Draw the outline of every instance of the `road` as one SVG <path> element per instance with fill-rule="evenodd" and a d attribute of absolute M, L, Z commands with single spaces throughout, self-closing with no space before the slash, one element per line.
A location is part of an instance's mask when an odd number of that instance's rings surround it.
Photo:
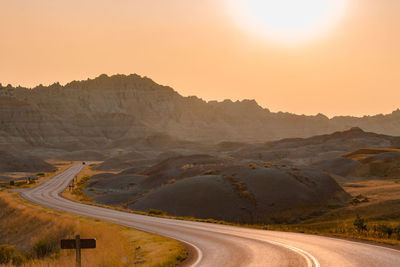
<path fill-rule="evenodd" d="M 173 238 L 187 244 L 196 252 L 190 265 L 195 266 L 305 266 L 313 267 L 322 266 L 375 266 L 379 267 L 400 266 L 400 251 L 384 247 L 333 238 L 302 234 L 260 230 L 214 224 L 158 218 L 134 214 L 78 203 L 63 198 L 59 195 L 67 186 L 76 174 L 80 172 L 84 166 L 80 164 L 76 164 L 35 188 L 22 192 L 21 196 L 27 200 L 41 205 L 50 208 L 80 215 L 92 217 L 141 230 Z"/>

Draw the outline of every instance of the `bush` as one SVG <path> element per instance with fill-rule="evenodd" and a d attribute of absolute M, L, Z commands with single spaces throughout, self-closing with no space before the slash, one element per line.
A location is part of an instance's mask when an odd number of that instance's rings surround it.
<path fill-rule="evenodd" d="M 397 240 L 400 240 L 400 225 L 396 226 L 394 229 L 394 234 L 395 232 L 397 236 Z"/>
<path fill-rule="evenodd" d="M 11 260 L 14 254 L 15 250 L 15 248 L 11 246 L 4 244 L 2 245 L 0 245 L 0 264 L 8 264 Z"/>
<path fill-rule="evenodd" d="M 56 251 L 57 247 L 57 245 L 53 242 L 47 239 L 42 239 L 35 243 L 33 249 L 36 256 L 37 257 L 39 258 L 43 258 L 50 255 L 51 254 Z"/>
<path fill-rule="evenodd" d="M 148 214 L 153 215 L 163 215 L 166 213 L 160 210 L 154 209 L 149 209 L 148 212 Z"/>
<path fill-rule="evenodd" d="M 204 172 L 203 175 L 217 175 L 221 172 L 218 170 L 208 170 Z"/>
<path fill-rule="evenodd" d="M 17 253 L 19 254 L 15 254 L 12 258 L 12 264 L 15 266 L 19 266 L 23 264 L 26 260 L 25 256 L 21 255 L 23 254 Z"/>
<path fill-rule="evenodd" d="M 365 220 L 358 215 L 357 216 L 353 224 L 359 232 L 366 231 L 367 229 L 367 227 L 365 223 Z"/>
<path fill-rule="evenodd" d="M 172 184 L 176 182 L 176 179 L 171 179 L 167 181 L 167 184 Z"/>
<path fill-rule="evenodd" d="M 250 163 L 249 166 L 251 169 L 256 169 L 257 167 L 257 165 L 253 163 Z"/>
<path fill-rule="evenodd" d="M 390 239 L 394 231 L 395 230 L 391 227 L 385 224 L 380 224 L 379 226 L 378 224 L 377 230 L 381 233 L 385 235 Z"/>

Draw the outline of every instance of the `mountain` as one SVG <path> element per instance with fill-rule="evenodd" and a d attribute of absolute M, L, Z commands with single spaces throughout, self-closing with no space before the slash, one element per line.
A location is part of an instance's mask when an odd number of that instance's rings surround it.
<path fill-rule="evenodd" d="M 0 85 L 0 149 L 13 149 L 37 147 L 45 147 L 65 150 L 69 151 L 106 148 L 112 144 L 124 147 L 132 142 L 141 143 L 147 138 L 157 136 L 157 142 L 167 142 L 178 146 L 181 140 L 214 143 L 221 141 L 252 142 L 262 142 L 294 137 L 308 137 L 338 131 L 342 131 L 356 126 L 368 131 L 392 135 L 400 135 L 400 110 L 387 115 L 368 116 L 360 118 L 352 117 L 337 117 L 330 119 L 323 115 L 309 116 L 284 113 L 274 113 L 259 106 L 254 100 L 233 101 L 227 100 L 220 102 L 213 101 L 207 102 L 194 96 L 184 98 L 170 87 L 159 85 L 148 78 L 135 75 L 119 75 L 110 76 L 105 75 L 83 81 L 74 81 L 63 86 L 57 83 L 46 87 L 41 85 L 32 89 Z"/>

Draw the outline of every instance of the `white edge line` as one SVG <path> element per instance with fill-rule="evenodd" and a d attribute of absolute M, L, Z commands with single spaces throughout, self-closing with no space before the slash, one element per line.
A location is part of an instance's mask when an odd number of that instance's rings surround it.
<path fill-rule="evenodd" d="M 274 241 L 265 240 L 265 242 L 284 247 L 289 249 L 302 256 L 306 259 L 308 266 L 311 267 L 315 266 L 316 267 L 320 267 L 320 265 L 317 259 L 312 255 L 310 253 L 296 247 L 291 246 L 286 244 Z"/>
<path fill-rule="evenodd" d="M 167 237 L 171 238 L 186 244 L 190 246 L 194 247 L 197 253 L 197 258 L 196 262 L 194 262 L 191 266 L 195 267 L 196 266 L 199 264 L 203 257 L 203 254 L 201 250 L 195 245 L 186 241 L 172 237 L 166 236 Z"/>

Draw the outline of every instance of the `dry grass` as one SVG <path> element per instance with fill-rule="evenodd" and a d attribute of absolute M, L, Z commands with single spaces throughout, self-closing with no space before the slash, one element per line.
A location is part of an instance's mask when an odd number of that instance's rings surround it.
<path fill-rule="evenodd" d="M 238 180 L 233 176 L 228 176 L 224 178 L 230 182 L 233 187 L 235 191 L 239 196 L 241 198 L 242 198 L 246 199 L 250 201 L 254 204 L 256 204 L 256 197 L 250 192 L 249 192 L 246 184 Z"/>
<path fill-rule="evenodd" d="M 47 180 L 64 171 L 75 163 L 76 162 L 66 161 L 60 161 L 48 160 L 50 161 L 46 161 L 51 164 L 57 168 L 57 170 L 52 172 L 32 173 L 26 173 L 20 174 L 22 173 L 3 174 L 6 176 L 17 178 L 29 176 L 35 176 L 40 173 L 39 179 L 36 181 L 32 183 L 28 184 L 24 181 L 17 182 L 15 186 L 10 186 L 9 183 L 4 183 L 0 184 L 0 186 L 1 186 L 8 189 L 25 188 L 33 188 L 38 186 L 43 183 L 42 182 Z"/>
<path fill-rule="evenodd" d="M 42 260 L 36 258 L 33 251 L 34 244 L 43 239 L 57 244 L 61 238 L 73 238 L 76 234 L 80 234 L 82 238 L 97 238 L 97 249 L 83 251 L 83 266 L 174 266 L 186 257 L 186 249 L 177 241 L 162 237 L 141 232 L 113 224 L 47 209 L 27 202 L 18 197 L 16 193 L 0 191 L 0 244 L 6 243 L 15 247 L 18 251 L 23 253 L 29 259 L 25 266 L 74 266 L 74 251 L 57 251 L 50 256 Z"/>
<path fill-rule="evenodd" d="M 400 152 L 400 149 L 392 148 L 361 148 L 363 149 L 359 149 L 353 152 L 348 153 L 342 156 L 355 160 L 362 160 L 376 155 L 379 154 L 387 152 Z"/>
<path fill-rule="evenodd" d="M 369 180 L 342 184 L 343 188 L 355 198 L 369 199 L 366 201 L 357 203 L 329 211 L 323 214 L 307 220 L 299 224 L 289 225 L 269 225 L 265 229 L 302 232 L 316 234 L 329 235 L 366 240 L 394 245 L 400 246 L 400 233 L 395 232 L 397 227 L 400 227 L 400 184 L 395 180 Z M 364 219 L 367 230 L 361 231 L 353 224 L 358 214 Z M 386 226 L 395 230 L 390 237 L 381 229 Z"/>
<path fill-rule="evenodd" d="M 94 175 L 102 173 L 116 173 L 118 172 L 103 171 L 99 171 L 92 169 L 97 165 L 93 164 L 87 164 L 84 168 L 78 175 L 76 181 L 71 184 L 75 185 L 71 191 L 68 187 L 62 194 L 62 196 L 68 199 L 84 203 L 91 203 L 91 199 L 87 195 L 83 193 L 83 190 L 87 183 L 90 178 Z"/>

